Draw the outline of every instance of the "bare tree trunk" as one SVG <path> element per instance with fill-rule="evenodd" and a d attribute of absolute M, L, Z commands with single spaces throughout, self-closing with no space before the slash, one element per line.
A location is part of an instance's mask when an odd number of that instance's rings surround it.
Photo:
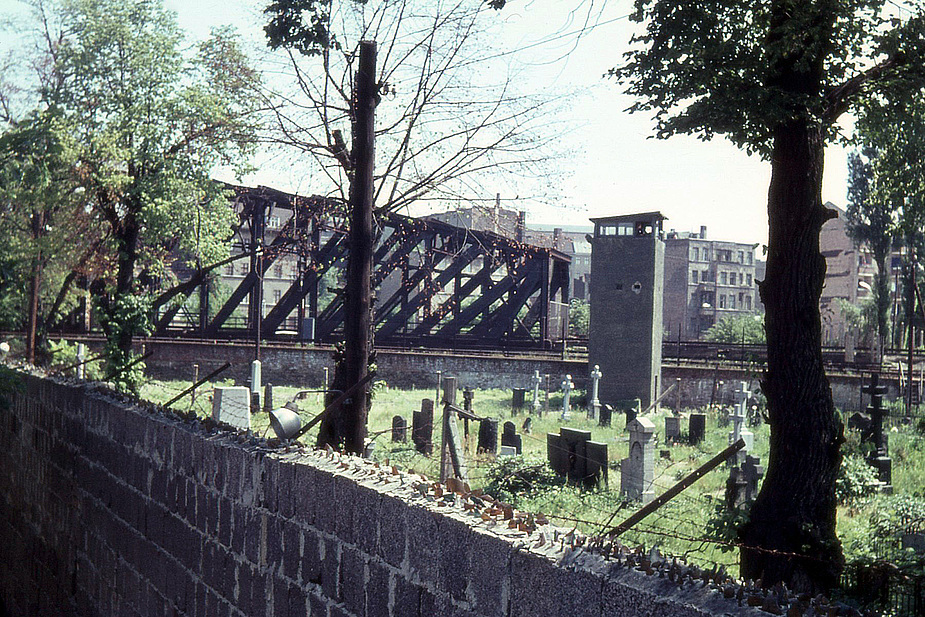
<path fill-rule="evenodd" d="M 835 480 L 841 461 L 842 426 L 836 414 L 822 360 L 819 303 L 826 267 L 818 246 L 821 225 L 835 214 L 823 207 L 821 197 L 824 143 L 821 130 L 798 121 L 777 128 L 772 157 L 772 177 L 769 192 L 769 253 L 766 278 L 758 286 L 766 309 L 768 368 L 761 387 L 768 400 L 770 431 L 769 465 L 762 489 L 752 508 L 749 522 L 740 530 L 740 540 L 754 549 L 743 549 L 741 556 L 742 577 L 762 580 L 766 586 L 782 581 L 801 591 L 828 590 L 837 584 L 844 559 L 836 533 Z"/>
<path fill-rule="evenodd" d="M 367 375 L 372 347 L 372 309 L 371 284 L 374 235 L 372 226 L 375 110 L 377 99 L 376 70 L 376 42 L 363 40 L 360 45 L 360 55 L 354 98 L 353 152 L 353 173 L 350 189 L 351 222 L 345 300 L 345 345 L 343 359 L 336 367 L 335 386 L 345 390 L 360 382 Z M 341 410 L 322 421 L 317 442 L 343 448 L 346 452 L 362 453 L 365 445 L 369 401 L 368 388 L 345 401 Z"/>
<path fill-rule="evenodd" d="M 33 257 L 31 270 L 28 306 L 28 320 L 26 338 L 26 361 L 34 365 L 36 359 L 39 313 L 39 306 L 43 265 L 43 255 L 39 247 Z M 34 211 L 31 218 L 31 228 L 32 238 L 35 243 L 41 239 L 44 234 L 45 221 L 44 212 L 40 211 Z"/>

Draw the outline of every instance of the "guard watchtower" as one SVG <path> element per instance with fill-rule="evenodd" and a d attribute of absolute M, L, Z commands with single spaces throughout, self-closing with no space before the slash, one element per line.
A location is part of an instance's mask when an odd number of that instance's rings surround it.
<path fill-rule="evenodd" d="M 663 215 L 658 212 L 645 213 L 590 219 L 594 224 L 594 235 L 592 239 L 589 365 L 598 364 L 604 376 L 601 382 L 599 398 L 602 402 L 613 403 L 639 397 L 644 409 L 657 395 L 661 364 L 663 294 L 665 245 L 662 232 Z"/>

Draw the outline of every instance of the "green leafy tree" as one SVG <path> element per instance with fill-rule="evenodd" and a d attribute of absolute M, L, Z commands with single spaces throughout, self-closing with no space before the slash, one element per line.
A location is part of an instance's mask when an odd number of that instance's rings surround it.
<path fill-rule="evenodd" d="M 821 226 L 835 214 L 822 206 L 821 193 L 824 146 L 836 133 L 836 120 L 860 100 L 883 87 L 916 88 L 923 82 L 925 15 L 919 4 L 897 17 L 887 16 L 884 0 L 715 0 L 697 3 L 668 0 L 636 0 L 632 18 L 643 25 L 623 65 L 613 71 L 636 99 L 630 111 L 654 113 L 659 138 L 690 132 L 706 140 L 721 134 L 745 150 L 767 157 L 772 169 L 768 203 L 769 231 L 767 274 L 759 289 L 766 312 L 768 368 L 761 388 L 767 397 L 770 428 L 770 460 L 762 489 L 751 510 L 750 521 L 740 529 L 740 539 L 747 547 L 741 553 L 741 575 L 771 584 L 781 581 L 803 591 L 825 590 L 837 585 L 844 558 L 836 533 L 835 481 L 841 460 L 842 426 L 836 414 L 822 360 L 819 304 L 826 263 L 818 248 Z"/>
<path fill-rule="evenodd" d="M 860 138 L 867 144 L 863 150 L 849 155 L 848 165 L 849 169 L 848 204 L 846 219 L 848 233 L 857 246 L 866 245 L 872 252 L 877 268 L 874 284 L 873 295 L 876 316 L 875 320 L 878 344 L 881 354 L 887 340 L 889 327 L 888 318 L 891 301 L 890 286 L 890 274 L 887 264 L 893 244 L 893 239 L 896 229 L 896 198 L 886 195 L 875 186 L 876 178 L 874 172 L 877 165 L 877 148 L 871 144 L 871 136 L 862 136 L 867 131 L 862 129 Z"/>
<path fill-rule="evenodd" d="M 569 312 L 569 336 L 586 337 L 589 335 L 590 318 L 590 304 L 586 301 L 578 298 L 574 298 L 570 301 Z"/>
<path fill-rule="evenodd" d="M 45 327 L 64 302 L 71 280 L 70 274 L 99 250 L 91 218 L 84 210 L 83 192 L 79 190 L 77 160 L 70 127 L 56 109 L 43 109 L 14 122 L 0 135 L 0 231 L 5 257 L 16 274 L 5 278 L 4 289 L 0 290 L 6 300 L 12 300 L 10 308 L 20 315 L 25 314 L 26 346 L 26 361 L 34 362 Z M 11 318 L 13 327 L 21 327 L 20 319 Z M 43 303 L 48 312 L 41 311 Z"/>
<path fill-rule="evenodd" d="M 184 42 L 174 14 L 163 7 L 161 0 L 67 0 L 61 4 L 56 15 L 64 34 L 52 53 L 61 87 L 46 93 L 75 128 L 74 136 L 89 204 L 107 225 L 115 258 L 114 280 L 108 292 L 98 297 L 107 334 L 110 370 L 119 370 L 131 361 L 132 337 L 144 330 L 146 310 L 137 275 L 140 271 L 148 281 L 164 277 L 169 254 L 187 254 L 191 261 L 216 262 L 226 253 L 233 214 L 222 191 L 209 176 L 216 164 L 239 165 L 251 151 L 255 132 L 255 108 L 249 95 L 257 79 L 229 30 L 215 30 L 209 40 L 199 45 L 194 58 L 184 56 Z"/>
<path fill-rule="evenodd" d="M 763 319 L 757 315 L 741 315 L 733 317 L 726 317 L 715 323 L 705 334 L 706 340 L 715 342 L 755 344 L 765 344 L 766 340 Z"/>

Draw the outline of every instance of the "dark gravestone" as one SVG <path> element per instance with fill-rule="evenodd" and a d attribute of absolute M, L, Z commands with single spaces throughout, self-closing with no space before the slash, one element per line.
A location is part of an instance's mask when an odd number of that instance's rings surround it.
<path fill-rule="evenodd" d="M 635 420 L 638 414 L 638 410 L 635 408 L 626 408 L 625 412 L 626 416 L 626 423 L 627 427 L 633 420 Z"/>
<path fill-rule="evenodd" d="M 412 440 L 417 451 L 429 456 L 433 450 L 433 444 L 432 440 L 433 432 L 433 425 L 434 407 L 433 400 L 429 399 L 423 399 L 422 402 L 421 410 L 413 412 L 412 429 Z"/>
<path fill-rule="evenodd" d="M 527 435 L 532 434 L 532 427 L 533 421 L 532 417 L 527 417 L 524 421 L 522 425 L 522 432 Z"/>
<path fill-rule="evenodd" d="M 526 389 L 520 388 L 513 388 L 512 407 L 512 414 L 515 415 L 523 411 L 524 405 L 525 403 Z"/>
<path fill-rule="evenodd" d="M 706 415 L 704 414 L 691 414 L 689 420 L 689 444 L 694 445 L 698 444 L 703 440 L 705 435 Z"/>
<path fill-rule="evenodd" d="M 746 502 L 752 502 L 757 496 L 759 483 L 764 474 L 764 467 L 760 465 L 760 458 L 746 454 L 745 460 L 741 468 L 746 485 L 745 490 L 745 498 Z"/>
<path fill-rule="evenodd" d="M 504 423 L 501 439 L 501 445 L 511 447 L 515 449 L 518 455 L 522 453 L 522 436 L 516 433 L 516 427 L 513 422 L 508 421 Z"/>
<path fill-rule="evenodd" d="M 738 467 L 733 467 L 726 481 L 724 501 L 726 509 L 731 511 L 741 506 L 745 503 L 745 496 L 747 483 L 744 477 L 742 470 Z"/>
<path fill-rule="evenodd" d="M 886 413 L 882 406 L 882 399 L 887 387 L 879 385 L 879 377 L 878 373 L 872 373 L 869 385 L 862 388 L 862 393 L 870 395 L 870 404 L 867 409 L 871 419 L 870 427 L 862 433 L 862 438 L 874 445 L 874 451 L 866 461 L 875 469 L 879 480 L 887 485 L 891 485 L 892 462 L 888 454 L 887 436 L 884 434 L 883 423 Z"/>
<path fill-rule="evenodd" d="M 392 442 L 407 442 L 407 421 L 400 415 L 393 416 L 392 425 Z"/>
<path fill-rule="evenodd" d="M 264 388 L 264 412 L 269 414 L 274 408 L 273 386 L 271 384 L 267 383 Z"/>
<path fill-rule="evenodd" d="M 567 452 L 560 443 L 560 434 L 547 433 L 547 456 L 550 466 L 557 475 L 564 476 L 568 473 L 568 459 Z"/>
<path fill-rule="evenodd" d="M 498 449 L 498 419 L 486 418 L 480 421 L 479 425 L 477 449 L 477 453 L 489 453 L 493 455 L 497 455 Z"/>
<path fill-rule="evenodd" d="M 605 404 L 601 406 L 599 413 L 599 425 L 605 427 L 611 427 L 612 417 L 614 410 L 612 406 L 608 404 Z"/>
<path fill-rule="evenodd" d="M 871 424 L 871 418 L 865 414 L 860 412 L 856 412 L 849 417 L 848 424 L 849 429 L 860 431 L 862 433 L 869 431 Z"/>
<path fill-rule="evenodd" d="M 464 410 L 468 412 L 472 412 L 473 403 L 474 397 L 474 391 L 467 387 L 463 391 L 463 406 Z"/>
<path fill-rule="evenodd" d="M 608 484 L 608 452 L 606 443 L 588 441 L 585 446 L 587 459 L 586 462 L 586 483 Z"/>

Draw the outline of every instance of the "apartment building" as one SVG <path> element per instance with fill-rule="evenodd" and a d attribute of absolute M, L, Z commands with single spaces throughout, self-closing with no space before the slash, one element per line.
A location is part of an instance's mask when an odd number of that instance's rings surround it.
<path fill-rule="evenodd" d="M 707 239 L 707 228 L 703 225 L 698 232 L 677 232 L 672 230 L 666 234 L 663 324 L 668 339 L 697 340 L 714 324 L 726 317 L 755 314 L 759 310 L 757 297 L 755 244 Z"/>

